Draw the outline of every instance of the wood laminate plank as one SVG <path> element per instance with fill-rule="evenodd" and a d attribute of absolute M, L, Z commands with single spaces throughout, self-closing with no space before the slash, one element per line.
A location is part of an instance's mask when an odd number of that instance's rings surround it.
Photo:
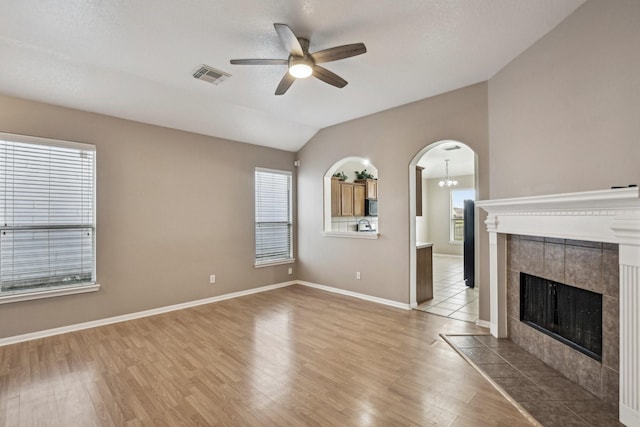
<path fill-rule="evenodd" d="M 0 426 L 60 425 L 105 426 L 174 426 L 178 425 L 287 426 L 411 425 L 436 426 L 529 425 L 528 421 L 439 337 L 440 333 L 480 333 L 484 331 L 472 324 L 414 311 L 405 311 L 300 286 L 286 288 L 111 325 L 0 347 Z"/>

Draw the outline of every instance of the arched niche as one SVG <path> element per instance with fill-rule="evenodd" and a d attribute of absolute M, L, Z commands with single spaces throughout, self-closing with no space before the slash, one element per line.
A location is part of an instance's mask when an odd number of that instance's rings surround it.
<path fill-rule="evenodd" d="M 379 220 L 377 214 L 377 208 L 378 200 L 377 193 L 378 169 L 367 159 L 355 156 L 340 159 L 328 169 L 324 176 L 324 236 L 341 237 L 368 238 L 377 238 L 379 233 Z M 340 202 L 350 200 L 349 191 L 353 191 L 354 208 L 353 212 L 348 209 L 348 202 L 344 205 Z M 367 180 L 359 179 L 356 172 L 366 171 L 374 177 Z M 335 174 L 345 174 L 343 178 L 336 179 Z M 360 198 L 364 192 L 363 205 L 360 205 Z M 366 230 L 368 224 L 372 230 Z M 343 212 L 342 207 L 347 207 Z"/>

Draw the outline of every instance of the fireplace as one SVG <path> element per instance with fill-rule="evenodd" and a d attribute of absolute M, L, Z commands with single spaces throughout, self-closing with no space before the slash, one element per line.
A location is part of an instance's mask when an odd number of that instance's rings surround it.
<path fill-rule="evenodd" d="M 520 277 L 520 320 L 524 323 L 586 355 L 600 362 L 602 361 L 602 294 L 556 282 L 521 272 Z"/>
<path fill-rule="evenodd" d="M 491 335 L 498 337 L 520 337 L 518 344 L 550 358 L 545 360 L 567 368 L 570 380 L 581 379 L 601 389 L 602 393 L 594 393 L 607 400 L 607 389 L 617 392 L 620 422 L 628 426 L 640 427 L 640 189 L 635 187 L 617 189 L 479 201 L 475 205 L 487 212 L 486 224 L 489 235 L 489 299 L 490 313 L 489 324 Z M 595 360 L 520 322 L 520 274 L 523 270 L 529 274 L 603 294 L 603 325 L 602 364 Z M 548 349 L 558 347 L 564 348 L 556 353 Z M 564 253 L 564 259 L 557 261 L 558 253 Z M 576 260 L 586 261 L 577 266 Z M 609 264 L 598 261 L 608 259 Z M 592 278 L 599 279 L 594 284 Z"/>
<path fill-rule="evenodd" d="M 619 326 L 618 245 L 609 243 L 509 234 L 506 238 L 506 285 L 507 335 L 512 341 L 607 403 L 615 406 L 619 398 Z M 529 305 L 521 302 L 528 297 L 534 299 Z M 577 304 L 572 304 L 570 300 L 580 298 Z M 581 313 L 582 309 L 587 309 L 590 313 Z M 591 342 L 591 348 L 584 343 Z"/>

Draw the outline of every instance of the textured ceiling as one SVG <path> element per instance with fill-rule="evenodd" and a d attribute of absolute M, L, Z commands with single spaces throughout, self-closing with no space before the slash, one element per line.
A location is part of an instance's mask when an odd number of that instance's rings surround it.
<path fill-rule="evenodd" d="M 297 151 L 321 128 L 486 80 L 578 8 L 585 0 L 348 0 L 193 0 L 177 2 L 173 0 L 2 0 L 0 7 L 0 93 L 233 140 Z M 284 96 L 273 96 L 286 66 L 231 66 L 228 60 L 239 58 L 287 58 L 272 23 L 287 23 L 298 36 L 309 38 L 311 52 L 343 44 L 365 42 L 367 54 L 322 65 L 350 82 L 340 90 L 313 78 L 296 81 Z M 203 63 L 233 74 L 229 79 L 217 86 L 194 79 L 191 74 Z"/>

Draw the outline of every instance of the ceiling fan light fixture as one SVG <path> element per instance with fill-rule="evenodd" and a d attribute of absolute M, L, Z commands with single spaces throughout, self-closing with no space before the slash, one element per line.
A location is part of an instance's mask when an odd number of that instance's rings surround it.
<path fill-rule="evenodd" d="M 310 77 L 313 71 L 312 67 L 309 62 L 306 58 L 297 58 L 291 57 L 289 61 L 289 67 L 288 71 L 293 77 L 300 78 L 305 78 Z"/>
<path fill-rule="evenodd" d="M 333 72 L 316 64 L 335 61 L 367 53 L 366 47 L 363 43 L 359 43 L 337 46 L 312 53 L 309 52 L 309 39 L 297 37 L 288 25 L 274 22 L 274 27 L 283 46 L 290 55 L 285 59 L 231 59 L 230 63 L 234 65 L 287 65 L 287 70 L 276 89 L 274 95 L 283 95 L 291 86 L 296 79 L 305 78 L 312 76 L 336 88 L 343 88 L 349 83 Z"/>

